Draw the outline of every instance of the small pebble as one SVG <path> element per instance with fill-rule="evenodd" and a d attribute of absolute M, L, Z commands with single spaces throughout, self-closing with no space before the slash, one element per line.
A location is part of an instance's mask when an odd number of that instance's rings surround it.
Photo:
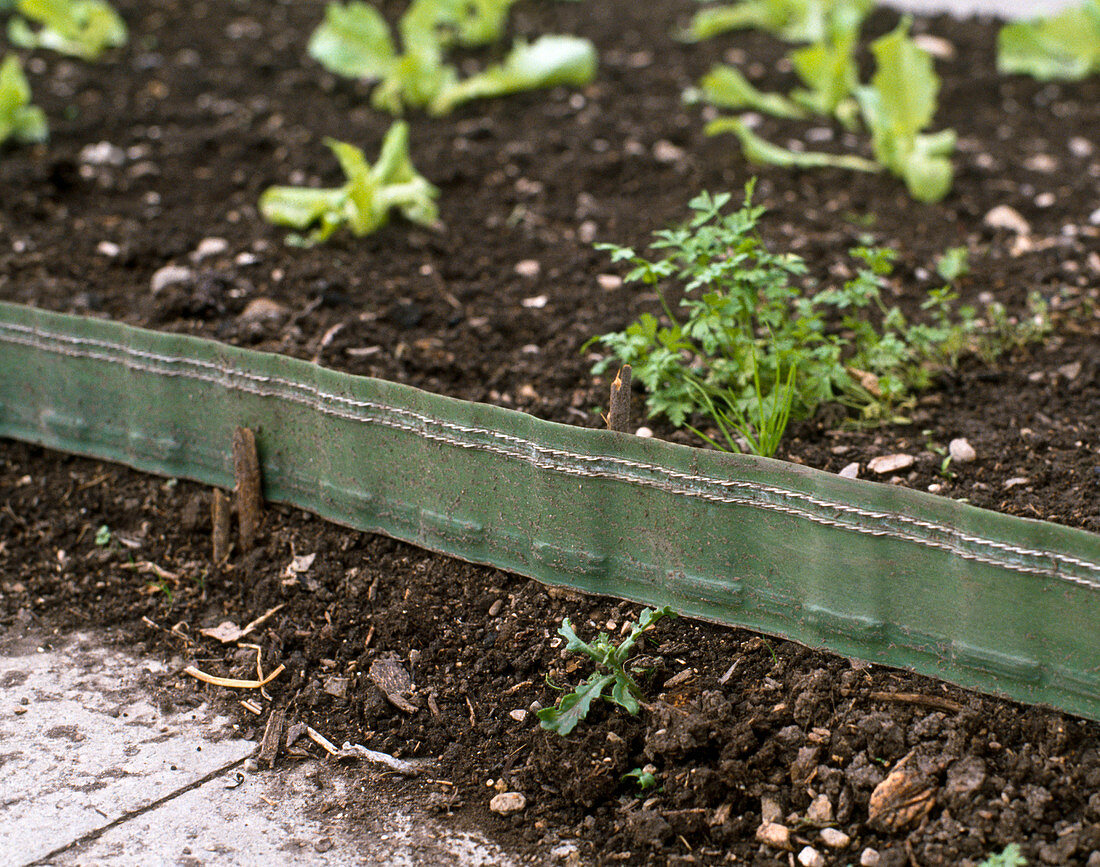
<path fill-rule="evenodd" d="M 118 244 L 108 241 L 101 241 L 96 248 L 96 252 L 101 255 L 111 258 L 115 258 L 120 254 L 121 250 Z"/>
<path fill-rule="evenodd" d="M 524 810 L 527 804 L 526 798 L 522 793 L 516 792 L 501 792 L 492 798 L 489 805 L 489 809 L 493 812 L 502 815 L 507 815 Z"/>
<path fill-rule="evenodd" d="M 194 275 L 191 269 L 182 266 L 172 265 L 166 265 L 154 272 L 150 283 L 152 294 L 157 294 L 169 286 L 190 281 Z"/>
<path fill-rule="evenodd" d="M 533 309 L 542 309 L 548 304 L 548 296 L 544 295 L 539 295 L 537 296 L 529 297 L 522 300 L 521 303 L 524 308 Z"/>
<path fill-rule="evenodd" d="M 952 460 L 958 463 L 964 463 L 973 462 L 977 457 L 976 452 L 969 442 L 964 438 L 957 438 L 950 441 L 948 449 L 949 454 Z"/>
<path fill-rule="evenodd" d="M 806 846 L 800 852 L 798 856 L 798 860 L 802 867 L 824 867 L 825 860 L 822 854 L 812 847 Z"/>
<path fill-rule="evenodd" d="M 1089 215 L 1088 220 L 1092 225 L 1100 226 L 1100 208 L 1098 208 Z"/>
<path fill-rule="evenodd" d="M 526 719 L 527 713 L 527 709 L 519 708 L 509 712 L 509 716 L 515 721 L 521 723 Z"/>
<path fill-rule="evenodd" d="M 928 34 L 918 34 L 912 37 L 912 41 L 921 49 L 937 59 L 950 60 L 954 58 L 956 54 L 955 46 L 944 38 Z"/>
<path fill-rule="evenodd" d="M 1084 159 L 1092 155 L 1093 151 L 1093 145 L 1088 139 L 1078 136 L 1074 136 L 1068 140 L 1068 146 L 1071 153 L 1076 157 Z"/>
<path fill-rule="evenodd" d="M 875 848 L 867 847 L 862 851 L 860 859 L 860 867 L 878 867 L 880 860 L 880 854 Z"/>
<path fill-rule="evenodd" d="M 207 258 L 223 254 L 229 249 L 229 244 L 226 239 L 218 237 L 209 237 L 202 240 L 191 254 L 190 257 L 194 262 L 199 262 Z"/>
<path fill-rule="evenodd" d="M 602 290 L 611 291 L 621 288 L 623 281 L 620 276 L 613 274 L 601 274 L 597 276 L 597 283 Z"/>
<path fill-rule="evenodd" d="M 1076 379 L 1080 374 L 1082 369 L 1082 365 L 1080 361 L 1076 361 L 1058 367 L 1058 372 L 1066 379 L 1072 381 Z"/>
<path fill-rule="evenodd" d="M 832 803 L 828 795 L 822 794 L 814 798 L 807 810 L 806 815 L 807 820 L 816 825 L 826 825 L 832 822 L 834 814 Z"/>
<path fill-rule="evenodd" d="M 653 431 L 647 427 L 643 426 L 635 430 L 635 435 L 644 438 L 649 438 L 653 437 Z"/>
<path fill-rule="evenodd" d="M 915 458 L 910 454 L 896 453 L 898 454 L 881 455 L 871 459 L 868 463 L 868 469 L 877 474 L 885 474 L 899 471 L 908 468 L 914 464 Z"/>
<path fill-rule="evenodd" d="M 845 478 L 852 479 L 858 478 L 859 474 L 860 464 L 857 462 L 853 462 L 848 464 L 839 471 L 838 475 Z"/>
<path fill-rule="evenodd" d="M 1021 235 L 1031 234 L 1031 227 L 1027 220 L 1015 209 L 1007 205 L 998 205 L 989 211 L 985 216 L 983 222 L 988 226 L 995 229 L 1006 229 Z"/>
<path fill-rule="evenodd" d="M 783 813 L 782 808 L 776 799 L 766 796 L 761 797 L 761 809 L 762 819 L 764 823 L 777 823 L 782 817 Z"/>
<path fill-rule="evenodd" d="M 331 838 L 326 836 L 321 838 L 315 842 L 314 847 L 316 851 L 321 853 L 329 851 L 333 848 L 334 844 Z"/>
<path fill-rule="evenodd" d="M 527 259 L 519 262 L 514 267 L 515 273 L 521 276 L 531 278 L 537 277 L 542 269 L 539 260 Z"/>
<path fill-rule="evenodd" d="M 851 839 L 848 835 L 838 829 L 829 827 L 821 830 L 819 835 L 824 845 L 832 849 L 845 849 L 850 845 Z"/>
<path fill-rule="evenodd" d="M 289 313 L 288 308 L 281 303 L 265 297 L 259 297 L 250 301 L 239 315 L 238 319 L 244 322 L 254 322 L 277 319 Z"/>
<path fill-rule="evenodd" d="M 683 160 L 685 153 L 683 149 L 666 140 L 663 139 L 656 142 L 653 148 L 653 155 L 655 160 L 660 163 L 667 164 L 676 163 Z"/>
<path fill-rule="evenodd" d="M 101 166 L 105 165 L 120 166 L 126 162 L 126 153 L 120 148 L 106 141 L 95 144 L 86 145 L 80 152 L 78 156 L 78 161 L 86 165 Z"/>
<path fill-rule="evenodd" d="M 241 267 L 253 265 L 259 262 L 259 257 L 252 253 L 246 251 L 240 253 L 235 257 L 234 262 L 236 265 Z"/>
<path fill-rule="evenodd" d="M 1031 481 L 1026 477 L 1012 477 L 1005 481 L 1004 487 L 1007 491 L 1015 487 L 1028 484 Z"/>
<path fill-rule="evenodd" d="M 550 851 L 550 856 L 555 860 L 568 860 L 575 857 L 579 854 L 579 850 L 576 844 L 571 842 L 567 842 L 554 847 Z"/>
<path fill-rule="evenodd" d="M 764 822 L 758 828 L 755 836 L 757 841 L 774 848 L 787 850 L 791 850 L 790 831 L 786 826 L 772 822 Z"/>

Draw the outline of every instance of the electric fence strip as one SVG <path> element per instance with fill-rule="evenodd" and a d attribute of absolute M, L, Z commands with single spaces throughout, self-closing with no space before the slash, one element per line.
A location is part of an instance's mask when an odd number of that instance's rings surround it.
<path fill-rule="evenodd" d="M 256 431 L 267 499 L 296 505 L 342 525 L 382 533 L 443 553 L 557 584 L 656 605 L 669 604 L 684 614 L 777 635 L 867 661 L 911 669 L 972 688 L 1100 719 L 1100 536 L 1057 525 L 1007 516 L 908 489 L 854 480 L 770 459 L 700 450 L 608 431 L 584 429 L 538 420 L 524 413 L 432 395 L 410 387 L 331 371 L 300 360 L 116 324 L 0 303 L 0 435 L 226 488 L 233 484 L 231 437 L 238 425 Z"/>

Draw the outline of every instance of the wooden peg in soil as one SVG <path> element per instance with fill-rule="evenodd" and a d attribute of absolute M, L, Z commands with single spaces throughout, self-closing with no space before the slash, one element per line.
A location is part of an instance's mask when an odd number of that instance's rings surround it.
<path fill-rule="evenodd" d="M 254 544 L 262 516 L 262 484 L 255 435 L 249 428 L 237 427 L 233 434 L 232 446 L 240 547 L 244 553 L 250 551 Z"/>
<path fill-rule="evenodd" d="M 212 527 L 212 555 L 215 566 L 221 565 L 228 558 L 230 539 L 230 506 L 228 496 L 219 488 L 215 488 L 211 505 Z"/>
<path fill-rule="evenodd" d="M 631 365 L 623 365 L 620 369 L 611 386 L 610 397 L 610 406 L 607 421 L 609 429 L 621 432 L 629 432 L 630 426 L 630 400 L 632 373 Z"/>

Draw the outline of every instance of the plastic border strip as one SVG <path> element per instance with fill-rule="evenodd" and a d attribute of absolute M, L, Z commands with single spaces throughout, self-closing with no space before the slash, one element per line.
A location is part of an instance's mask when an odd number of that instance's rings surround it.
<path fill-rule="evenodd" d="M 1007 516 L 897 486 L 845 479 L 792 464 L 545 422 L 515 411 L 443 397 L 393 383 L 331 371 L 299 360 L 186 337 L 0 303 L 0 435 L 226 488 L 233 484 L 229 443 L 238 424 L 256 430 L 267 498 L 301 507 L 345 526 L 381 533 L 470 561 L 488 564 L 551 583 L 657 605 L 669 604 L 684 614 L 756 630 L 876 663 L 909 669 L 982 691 L 1100 719 L 1100 536 L 1057 525 Z"/>

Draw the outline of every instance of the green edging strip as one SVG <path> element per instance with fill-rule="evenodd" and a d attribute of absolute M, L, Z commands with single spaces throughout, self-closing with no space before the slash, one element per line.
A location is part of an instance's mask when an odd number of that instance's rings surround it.
<path fill-rule="evenodd" d="M 904 488 L 847 479 L 780 461 L 680 447 L 671 443 L 541 421 L 519 412 L 433 395 L 407 386 L 339 373 L 301 361 L 197 339 L 0 303 L 0 435 L 128 465 L 141 470 L 229 488 L 233 483 L 230 442 L 237 425 L 256 430 L 267 499 L 298 506 L 349 527 L 388 534 L 429 549 L 559 584 L 657 606 L 669 605 L 684 614 L 769 633 L 872 662 L 910 669 L 979 690 L 1100 719 L 1100 536 L 1062 526 L 1007 516 Z"/>

